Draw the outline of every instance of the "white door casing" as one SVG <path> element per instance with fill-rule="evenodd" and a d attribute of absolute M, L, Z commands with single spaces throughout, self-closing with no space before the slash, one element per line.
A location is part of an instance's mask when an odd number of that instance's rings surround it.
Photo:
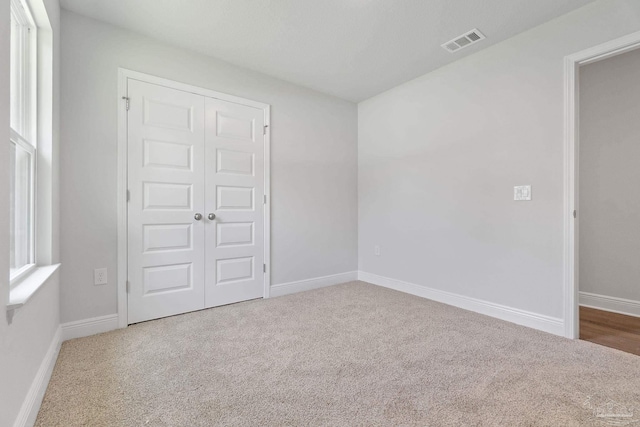
<path fill-rule="evenodd" d="M 206 276 L 205 307 L 212 307 L 250 299 L 263 297 L 264 229 L 264 138 L 263 131 L 265 123 L 264 112 L 257 108 L 206 97 L 205 104 L 205 130 L 206 222 Z"/>
<path fill-rule="evenodd" d="M 118 306 L 120 328 L 133 323 L 245 300 L 269 296 L 269 211 L 267 207 L 269 180 L 269 106 L 259 103 L 127 70 L 120 69 L 120 87 L 124 100 L 119 117 L 119 137 Z"/>

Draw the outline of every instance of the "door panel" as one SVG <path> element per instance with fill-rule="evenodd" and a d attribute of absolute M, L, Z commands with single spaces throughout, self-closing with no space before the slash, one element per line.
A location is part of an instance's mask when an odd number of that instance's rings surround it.
<path fill-rule="evenodd" d="M 151 267 L 144 267 L 144 277 L 143 286 L 145 295 L 161 292 L 189 289 L 193 287 L 191 271 L 194 263 L 183 263 L 185 264 L 166 265 Z"/>
<path fill-rule="evenodd" d="M 192 184 L 163 183 L 155 182 L 143 182 L 143 188 L 144 210 L 175 210 L 180 209 L 189 211 L 193 210 L 192 199 Z"/>
<path fill-rule="evenodd" d="M 129 324 L 204 308 L 204 282 L 205 223 L 194 219 L 195 213 L 204 213 L 204 97 L 156 85 L 130 79 L 127 84 L 130 107 L 128 115 L 128 174 L 130 198 L 128 205 L 128 252 L 129 256 L 128 275 L 130 286 L 128 297 Z"/>
<path fill-rule="evenodd" d="M 216 235 L 217 233 L 216 247 L 247 245 L 255 245 L 254 239 L 253 222 L 229 222 L 223 223 L 219 222 L 215 225 L 217 226 Z"/>
<path fill-rule="evenodd" d="M 253 120 L 253 117 L 250 117 L 238 115 L 231 112 L 228 114 L 224 111 L 216 111 L 215 117 L 216 123 L 216 137 L 225 138 L 229 141 L 235 139 L 246 142 L 255 142 L 256 129 L 255 128 L 256 124 Z M 224 101 L 214 100 L 218 105 Z"/>
<path fill-rule="evenodd" d="M 144 238 L 143 249 L 144 253 L 157 251 L 178 250 L 193 250 L 192 241 L 193 237 L 192 228 L 192 224 L 159 224 L 155 225 L 147 224 L 143 226 L 143 234 Z"/>
<path fill-rule="evenodd" d="M 254 278 L 254 259 L 250 255 L 249 257 L 245 257 L 229 259 L 218 259 L 216 265 L 217 269 L 216 280 L 216 284 L 244 281 Z"/>
<path fill-rule="evenodd" d="M 216 214 L 215 220 L 206 219 L 206 278 L 205 305 L 209 307 L 262 297 L 264 280 L 263 268 L 264 258 L 264 141 L 263 133 L 264 123 L 263 110 L 206 97 L 205 103 L 206 115 L 205 150 L 206 166 L 206 212 Z"/>
<path fill-rule="evenodd" d="M 226 150 L 217 150 L 217 174 L 230 174 L 255 176 L 254 170 L 255 158 L 254 154 L 236 151 Z"/>
<path fill-rule="evenodd" d="M 144 143 L 144 167 L 156 167 L 172 169 L 188 170 L 192 170 L 192 145 L 180 144 L 173 142 L 164 142 L 160 141 L 146 140 Z"/>
<path fill-rule="evenodd" d="M 254 187 L 236 187 L 216 185 L 217 192 L 216 197 L 216 210 L 238 211 L 240 210 L 253 212 L 255 206 Z"/>

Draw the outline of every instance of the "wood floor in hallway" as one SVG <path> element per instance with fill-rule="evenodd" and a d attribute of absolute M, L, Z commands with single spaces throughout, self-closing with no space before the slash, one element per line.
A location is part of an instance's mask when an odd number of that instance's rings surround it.
<path fill-rule="evenodd" d="M 580 307 L 580 339 L 613 348 L 633 354 L 640 355 L 640 317 L 630 316 L 601 310 L 587 307 Z"/>

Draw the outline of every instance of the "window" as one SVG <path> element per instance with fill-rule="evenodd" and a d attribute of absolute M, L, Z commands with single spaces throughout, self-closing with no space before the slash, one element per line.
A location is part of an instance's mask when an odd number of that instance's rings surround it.
<path fill-rule="evenodd" d="M 18 0 L 11 0 L 10 99 L 10 182 L 10 275 L 12 284 L 35 266 L 35 216 L 36 130 L 36 36 L 36 28 L 28 7 Z"/>

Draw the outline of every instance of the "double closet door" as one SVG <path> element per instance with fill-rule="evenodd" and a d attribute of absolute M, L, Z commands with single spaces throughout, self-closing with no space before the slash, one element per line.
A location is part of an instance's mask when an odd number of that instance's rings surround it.
<path fill-rule="evenodd" d="M 127 89 L 129 105 L 127 121 L 128 159 L 128 324 L 256 298 L 263 297 L 264 229 L 264 110 L 257 108 L 220 100 L 128 78 Z"/>

